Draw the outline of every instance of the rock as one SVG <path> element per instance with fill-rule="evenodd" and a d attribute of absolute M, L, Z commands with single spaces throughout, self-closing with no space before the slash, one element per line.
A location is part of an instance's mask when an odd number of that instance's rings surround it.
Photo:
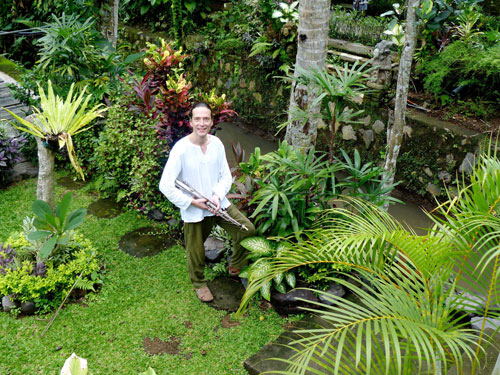
<path fill-rule="evenodd" d="M 323 303 L 327 305 L 333 305 L 337 303 L 337 300 L 334 298 L 329 298 L 328 295 L 331 295 L 339 297 L 343 297 L 346 293 L 345 289 L 340 285 L 334 284 L 336 283 L 331 283 L 327 290 L 325 292 L 329 294 L 327 295 L 326 295 L 322 293 L 319 295 L 319 300 Z"/>
<path fill-rule="evenodd" d="M 237 311 L 245 290 L 240 281 L 227 277 L 219 277 L 214 280 L 207 283 L 209 288 L 214 296 L 214 300 L 207 305 L 217 310 L 223 310 L 231 312 Z"/>
<path fill-rule="evenodd" d="M 500 326 L 500 319 L 495 319 L 490 317 L 486 317 L 485 324 L 485 329 L 491 329 L 495 330 L 499 328 Z M 481 330 L 485 318 L 481 317 L 473 317 L 471 320 L 471 326 L 472 328 L 477 330 Z"/>
<path fill-rule="evenodd" d="M 375 133 L 378 134 L 382 133 L 385 129 L 385 125 L 381 120 L 377 120 L 372 124 L 372 128 Z"/>
<path fill-rule="evenodd" d="M 256 85 L 254 80 L 253 80 L 251 81 L 250 82 L 248 88 L 249 91 L 253 91 L 255 89 L 255 85 Z"/>
<path fill-rule="evenodd" d="M 412 137 L 413 129 L 412 127 L 405 125 L 403 128 L 403 135 L 404 135 L 410 138 Z"/>
<path fill-rule="evenodd" d="M 205 250 L 205 258 L 208 263 L 218 263 L 222 258 L 224 254 L 224 242 L 216 238 L 209 236 L 204 244 Z"/>
<path fill-rule="evenodd" d="M 363 123 L 364 126 L 369 126 L 371 122 L 371 117 L 372 116 L 368 115 L 367 116 L 359 120 Z"/>
<path fill-rule="evenodd" d="M 3 311 L 9 313 L 7 312 L 11 312 L 12 309 L 17 308 L 20 306 L 18 302 L 14 299 L 13 298 L 13 294 L 10 294 L 12 295 L 2 297 L 2 303 Z"/>
<path fill-rule="evenodd" d="M 155 208 L 147 214 L 148 218 L 158 221 L 162 221 L 165 219 L 165 215 L 158 209 Z"/>
<path fill-rule="evenodd" d="M 174 228 L 178 226 L 179 222 L 177 219 L 173 218 L 172 218 L 168 220 L 167 223 L 170 227 L 174 227 Z"/>
<path fill-rule="evenodd" d="M 230 63 L 226 63 L 225 66 L 225 68 L 224 68 L 226 72 L 232 71 L 231 70 L 231 65 Z"/>
<path fill-rule="evenodd" d="M 22 303 L 20 307 L 21 307 L 21 312 L 25 314 L 26 315 L 33 315 L 36 311 L 36 307 L 34 303 L 35 302 L 27 301 L 29 302 Z"/>
<path fill-rule="evenodd" d="M 24 179 L 36 177 L 38 174 L 38 168 L 30 162 L 24 161 L 14 165 L 9 174 L 7 178 L 7 183 L 10 183 L 20 181 Z"/>
<path fill-rule="evenodd" d="M 305 312 L 302 307 L 315 307 L 315 306 L 302 300 L 314 302 L 319 302 L 319 300 L 313 292 L 312 290 L 300 288 L 296 288 L 286 293 L 280 293 L 274 290 L 271 294 L 271 303 L 276 311 L 280 314 L 288 315 L 289 314 L 296 314 Z"/>
<path fill-rule="evenodd" d="M 431 183 L 428 183 L 426 187 L 426 191 L 435 196 L 439 196 L 441 193 L 441 189 L 437 186 Z"/>
<path fill-rule="evenodd" d="M 448 183 L 450 182 L 452 178 L 451 174 L 446 171 L 440 171 L 438 174 L 438 178 L 443 181 L 443 182 Z"/>
<path fill-rule="evenodd" d="M 261 94 L 256 92 L 257 93 L 253 93 L 253 96 L 258 103 L 262 103 L 262 96 Z"/>
<path fill-rule="evenodd" d="M 474 154 L 469 152 L 470 153 L 467 153 L 462 163 L 459 168 L 459 172 L 468 174 L 472 172 L 475 164 L 475 156 Z"/>
<path fill-rule="evenodd" d="M 351 125 L 347 125 L 342 127 L 342 136 L 343 140 L 357 140 L 354 129 L 353 128 Z"/>
<path fill-rule="evenodd" d="M 427 168 L 424 168 L 424 172 L 427 176 L 431 177 L 433 176 L 433 172 L 431 171 L 429 167 L 425 167 Z"/>
<path fill-rule="evenodd" d="M 247 85 L 245 80 L 244 79 L 240 79 L 240 83 L 239 84 L 240 88 L 246 88 Z"/>
<path fill-rule="evenodd" d="M 362 130 L 363 138 L 366 148 L 368 149 L 373 141 L 374 141 L 374 134 L 373 130 Z"/>
<path fill-rule="evenodd" d="M 228 79 L 224 85 L 224 88 L 227 90 L 231 87 L 233 82 L 232 83 L 232 79 Z"/>

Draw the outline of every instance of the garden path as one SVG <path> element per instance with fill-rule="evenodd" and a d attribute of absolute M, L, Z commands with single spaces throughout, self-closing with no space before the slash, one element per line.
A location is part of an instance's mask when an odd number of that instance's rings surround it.
<path fill-rule="evenodd" d="M 2 72 L 0 72 L 0 108 L 6 108 L 18 115 L 24 117 L 28 111 L 28 107 L 21 103 L 16 99 L 12 95 L 7 85 L 13 83 L 17 83 L 14 79 Z M 7 112 L 3 110 L 0 110 L 0 128 L 4 127 L 8 136 L 10 137 L 16 135 L 16 133 L 12 127 L 3 125 L 8 121 L 13 120 L 13 117 Z"/>

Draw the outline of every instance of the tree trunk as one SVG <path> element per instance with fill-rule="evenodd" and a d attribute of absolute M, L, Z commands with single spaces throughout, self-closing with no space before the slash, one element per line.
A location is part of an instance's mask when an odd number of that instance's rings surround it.
<path fill-rule="evenodd" d="M 104 37 L 110 41 L 114 48 L 116 48 L 118 31 L 118 16 L 119 0 L 102 0 L 101 3 L 101 32 Z"/>
<path fill-rule="evenodd" d="M 296 66 L 300 66 L 305 69 L 313 67 L 320 69 L 324 67 L 327 53 L 330 9 L 330 0 L 301 0 L 299 4 L 298 47 L 296 58 Z M 310 87 L 300 84 L 295 81 L 292 84 L 289 108 L 289 123 L 287 127 L 285 138 L 289 144 L 294 147 L 306 150 L 316 143 L 318 118 L 313 115 L 320 112 L 320 106 L 312 106 L 313 101 L 317 98 L 317 92 Z M 293 121 L 293 111 L 296 106 L 310 114 L 304 125 L 301 120 L 297 120 Z M 297 70 L 294 75 L 297 77 Z"/>
<path fill-rule="evenodd" d="M 47 148 L 43 144 L 43 140 L 37 137 L 36 137 L 38 152 L 38 156 L 39 170 L 37 186 L 37 199 L 44 200 L 54 209 L 55 193 L 55 172 L 54 168 L 55 160 L 55 152 Z"/>
<path fill-rule="evenodd" d="M 402 143 L 403 131 L 405 123 L 405 116 L 411 68 L 415 48 L 416 38 L 416 21 L 415 10 L 418 0 L 409 0 L 408 4 L 406 26 L 405 41 L 400 60 L 399 68 L 396 91 L 396 100 L 395 104 L 393 125 L 387 127 L 387 150 L 384 168 L 384 178 L 387 178 L 384 186 L 393 185 L 397 160 Z M 388 203 L 384 207 L 387 211 Z"/>

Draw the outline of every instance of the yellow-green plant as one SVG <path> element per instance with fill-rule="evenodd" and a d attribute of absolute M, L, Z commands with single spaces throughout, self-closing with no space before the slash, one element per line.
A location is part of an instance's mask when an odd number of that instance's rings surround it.
<path fill-rule="evenodd" d="M 88 109 L 88 104 L 92 95 L 85 96 L 86 87 L 82 90 L 78 96 L 74 98 L 73 95 L 74 84 L 71 85 L 69 92 L 65 100 L 54 94 L 51 81 L 49 79 L 48 84 L 48 95 L 46 95 L 42 87 L 38 85 L 40 100 L 40 109 L 33 107 L 34 114 L 32 117 L 32 122 L 22 118 L 5 108 L 21 125 L 15 123 L 11 123 L 15 128 L 33 135 L 47 141 L 56 139 L 60 149 L 66 146 L 69 155 L 70 161 L 76 171 L 84 181 L 84 174 L 76 158 L 72 137 L 73 136 L 86 130 L 91 127 L 90 123 L 95 119 L 102 116 L 102 113 L 107 110 L 100 104 Z"/>

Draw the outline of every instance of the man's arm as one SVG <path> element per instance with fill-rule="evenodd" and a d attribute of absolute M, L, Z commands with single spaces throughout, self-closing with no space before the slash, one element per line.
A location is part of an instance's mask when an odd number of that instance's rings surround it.
<path fill-rule="evenodd" d="M 192 203 L 193 199 L 183 193 L 175 187 L 175 180 L 179 175 L 181 171 L 181 156 L 179 150 L 174 146 L 171 151 L 161 177 L 159 187 L 160 191 L 176 206 L 181 209 L 187 209 Z"/>

